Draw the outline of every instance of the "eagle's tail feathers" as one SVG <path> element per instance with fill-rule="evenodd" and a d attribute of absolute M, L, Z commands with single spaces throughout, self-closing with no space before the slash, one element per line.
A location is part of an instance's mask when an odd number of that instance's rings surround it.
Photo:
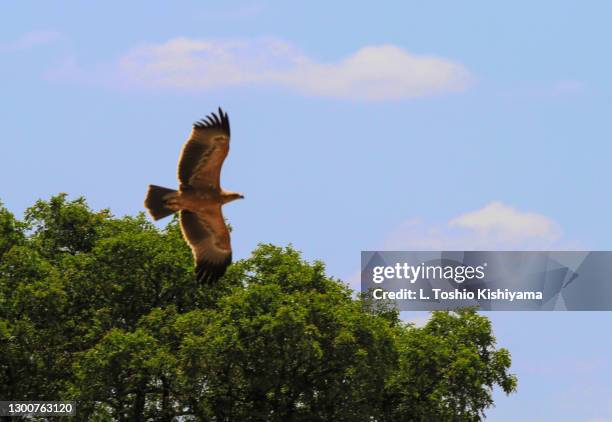
<path fill-rule="evenodd" d="M 155 221 L 173 214 L 176 211 L 167 207 L 166 202 L 167 195 L 177 191 L 155 185 L 150 185 L 145 200 L 145 206 Z"/>

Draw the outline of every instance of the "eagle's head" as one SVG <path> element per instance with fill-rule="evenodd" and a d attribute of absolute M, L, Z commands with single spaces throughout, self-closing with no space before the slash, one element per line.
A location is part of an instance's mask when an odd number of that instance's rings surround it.
<path fill-rule="evenodd" d="M 244 195 L 240 193 L 236 192 L 224 192 L 223 197 L 223 204 L 225 204 L 238 199 L 244 199 Z"/>

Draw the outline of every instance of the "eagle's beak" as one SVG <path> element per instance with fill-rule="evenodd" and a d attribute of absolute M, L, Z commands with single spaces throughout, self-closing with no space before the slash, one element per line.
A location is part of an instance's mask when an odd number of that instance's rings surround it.
<path fill-rule="evenodd" d="M 246 197 L 244 195 L 240 194 L 240 197 L 238 198 L 243 199 Z"/>

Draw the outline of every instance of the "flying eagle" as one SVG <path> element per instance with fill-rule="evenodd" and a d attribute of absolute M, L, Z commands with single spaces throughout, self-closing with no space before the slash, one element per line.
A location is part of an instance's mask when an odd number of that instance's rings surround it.
<path fill-rule="evenodd" d="M 223 275 L 231 262 L 232 256 L 229 231 L 222 213 L 222 205 L 237 199 L 245 198 L 242 194 L 223 190 L 220 186 L 221 167 L 229 151 L 230 131 L 228 115 L 219 108 L 218 115 L 214 113 L 193 124 L 193 129 L 181 152 L 178 165 L 179 191 L 150 184 L 145 200 L 145 206 L 155 221 L 180 211 L 180 225 L 184 239 L 190 246 L 194 256 L 196 273 L 198 280 L 209 283 L 214 281 Z"/>

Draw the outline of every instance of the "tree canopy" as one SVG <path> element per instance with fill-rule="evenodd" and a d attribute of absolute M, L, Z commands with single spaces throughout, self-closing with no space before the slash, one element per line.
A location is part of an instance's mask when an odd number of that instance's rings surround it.
<path fill-rule="evenodd" d="M 93 211 L 82 197 L 72 201 L 62 194 L 28 208 L 22 222 L 0 205 L 0 396 L 4 400 L 75 400 L 78 420 L 161 421 L 182 420 L 231 421 L 480 421 L 492 403 L 492 389 L 497 386 L 507 393 L 515 391 L 517 379 L 509 372 L 511 361 L 508 350 L 497 348 L 490 321 L 471 308 L 453 312 L 435 312 L 422 328 L 403 322 L 393 308 L 357 297 L 342 282 L 326 275 L 323 262 L 306 262 L 292 246 L 260 245 L 249 258 L 237 261 L 214 287 L 195 282 L 191 252 L 182 239 L 176 220 L 160 230 L 142 214 L 117 218 L 109 210 Z"/>

